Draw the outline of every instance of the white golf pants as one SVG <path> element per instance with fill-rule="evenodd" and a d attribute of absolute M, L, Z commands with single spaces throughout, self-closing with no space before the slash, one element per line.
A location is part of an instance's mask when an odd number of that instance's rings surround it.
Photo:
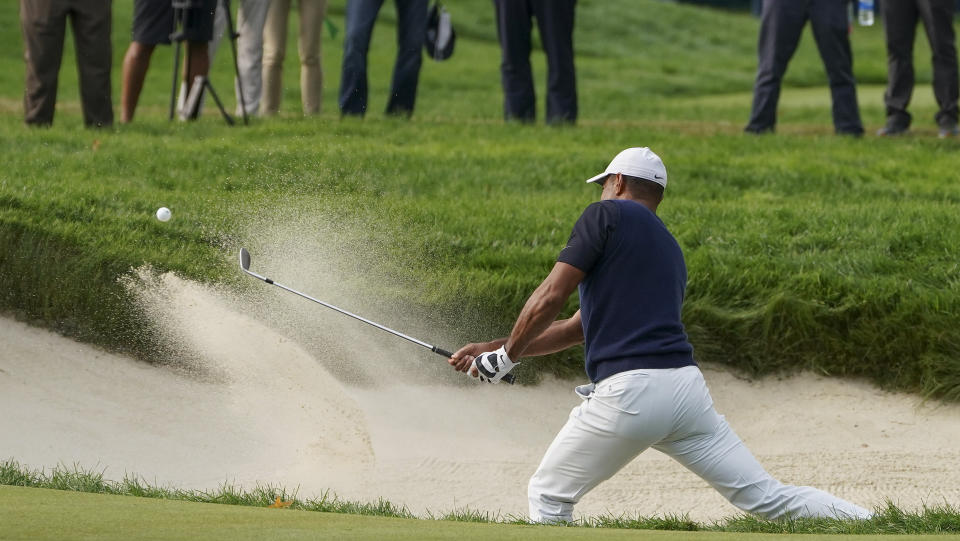
<path fill-rule="evenodd" d="M 594 384 L 579 386 L 576 390 L 584 401 L 572 410 L 568 420 L 549 447 L 528 488 L 530 519 L 535 522 L 572 521 L 573 507 L 586 493 L 611 476 L 649 447 L 665 453 L 702 478 L 739 509 L 770 519 L 788 516 L 801 517 L 869 518 L 870 511 L 816 489 L 782 484 L 764 470 L 721 415 L 716 412 L 700 368 L 690 366 L 676 369 L 635 370 L 617 374 Z"/>

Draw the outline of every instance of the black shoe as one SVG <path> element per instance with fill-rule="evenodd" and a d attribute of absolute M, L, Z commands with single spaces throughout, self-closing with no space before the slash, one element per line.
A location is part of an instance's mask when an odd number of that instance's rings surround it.
<path fill-rule="evenodd" d="M 744 128 L 744 133 L 758 135 L 772 134 L 776 131 L 773 126 L 760 127 L 751 125 L 749 125 Z"/>
<path fill-rule="evenodd" d="M 960 130 L 956 124 L 951 127 L 941 127 L 939 130 L 938 137 L 942 139 L 953 137 L 960 135 Z"/>
<path fill-rule="evenodd" d="M 878 130 L 876 133 L 877 136 L 884 137 L 892 137 L 904 135 L 908 132 L 909 128 L 905 127 L 901 127 L 886 125 Z"/>

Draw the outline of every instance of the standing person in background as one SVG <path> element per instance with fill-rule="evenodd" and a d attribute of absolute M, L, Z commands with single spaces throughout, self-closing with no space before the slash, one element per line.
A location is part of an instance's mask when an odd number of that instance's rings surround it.
<path fill-rule="evenodd" d="M 506 120 L 518 120 L 522 122 L 534 122 L 536 117 L 536 103 L 532 71 L 530 63 L 532 17 L 536 18 L 544 51 L 547 57 L 548 69 L 546 119 L 548 124 L 575 123 L 578 112 L 573 43 L 574 15 L 576 0 L 494 0 L 499 41 L 502 53 L 501 66 L 501 77 L 504 94 L 504 115 Z"/>
<path fill-rule="evenodd" d="M 397 34 L 398 50 L 392 78 L 390 94 L 386 109 L 387 114 L 410 117 L 414 110 L 427 22 L 427 0 L 395 0 L 397 13 Z M 342 114 L 363 116 L 367 109 L 368 88 L 367 69 L 367 57 L 375 21 L 384 0 L 347 0 L 346 11 L 346 28 L 341 83 L 339 93 L 339 106 Z"/>
<path fill-rule="evenodd" d="M 236 115 L 242 115 L 245 108 L 247 116 L 258 114 L 262 95 L 263 47 L 263 32 L 267 16 L 270 0 L 240 0 L 236 21 L 237 43 L 237 68 L 240 75 L 235 82 L 235 91 L 237 102 Z M 211 64 L 222 39 L 227 31 L 227 15 L 224 1 L 220 0 L 214 23 L 214 38 L 209 45 Z M 241 83 L 243 100 L 246 104 L 241 104 Z"/>
<path fill-rule="evenodd" d="M 175 12 L 171 0 L 134 0 L 133 27 L 133 39 L 125 55 L 123 65 L 121 104 L 121 123 L 132 122 L 155 45 L 171 44 Z M 210 64 L 208 44 L 213 39 L 213 25 L 216 0 L 195 0 L 181 12 L 184 18 L 182 24 L 183 38 L 186 42 L 186 60 L 183 65 L 183 80 L 186 85 L 191 85 L 197 76 L 208 76 Z"/>
<path fill-rule="evenodd" d="M 953 23 L 954 0 L 887 0 L 880 5 L 884 23 L 888 60 L 888 85 L 884 96 L 887 118 L 885 126 L 878 131 L 878 135 L 891 136 L 903 134 L 910 128 L 911 116 L 906 110 L 911 98 L 914 85 L 913 48 L 918 20 L 922 20 L 932 53 L 933 79 L 933 91 L 940 109 L 935 117 L 941 138 L 958 135 L 958 64 Z"/>
<path fill-rule="evenodd" d="M 52 124 L 55 110 L 59 72 L 62 57 L 67 18 L 70 18 L 74 35 L 79 75 L 81 101 L 85 125 L 89 127 L 111 126 L 113 122 L 111 86 L 112 52 L 111 37 L 112 15 L 112 0 L 20 0 L 20 19 L 24 42 L 24 58 L 26 65 L 26 88 L 24 94 L 25 123 L 29 125 L 48 126 Z"/>
<path fill-rule="evenodd" d="M 781 83 L 789 62 L 797 48 L 805 23 L 810 20 L 815 40 L 829 79 L 833 105 L 832 112 L 836 134 L 862 136 L 863 128 L 858 107 L 849 34 L 849 25 L 846 0 L 764 0 L 763 4 L 758 44 L 758 67 L 751 115 L 745 132 L 759 134 L 774 131 Z"/>
<path fill-rule="evenodd" d="M 301 100 L 304 114 L 311 115 L 319 113 L 321 108 L 322 84 L 321 41 L 323 22 L 326 10 L 326 0 L 298 0 L 299 8 L 299 26 L 298 51 L 301 65 L 300 76 Z M 285 54 L 287 31 L 291 0 L 271 0 L 267 15 L 263 36 L 263 114 L 272 116 L 278 114 L 282 98 L 282 71 Z"/>

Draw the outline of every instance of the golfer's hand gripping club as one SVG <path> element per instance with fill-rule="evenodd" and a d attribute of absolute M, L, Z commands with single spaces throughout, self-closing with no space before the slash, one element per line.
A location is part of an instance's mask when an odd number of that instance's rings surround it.
<path fill-rule="evenodd" d="M 497 383 L 502 380 L 512 383 L 514 377 L 508 373 L 519 363 L 513 362 L 506 353 L 505 347 L 501 347 L 493 352 L 488 352 L 482 353 L 475 358 L 471 367 L 470 371 L 476 368 L 480 381 L 490 383 Z"/>
<path fill-rule="evenodd" d="M 476 360 L 480 358 L 483 353 L 493 353 L 497 345 L 489 343 L 471 343 L 464 346 L 450 356 L 448 362 L 454 370 L 465 373 L 467 375 L 489 383 L 476 367 Z M 515 375 L 505 372 L 499 380 L 509 384 L 515 384 Z"/>

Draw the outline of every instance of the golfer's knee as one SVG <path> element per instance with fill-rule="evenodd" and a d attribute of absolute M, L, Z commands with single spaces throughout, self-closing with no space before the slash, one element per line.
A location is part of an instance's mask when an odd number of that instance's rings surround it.
<path fill-rule="evenodd" d="M 532 522 L 551 524 L 561 522 L 571 522 L 573 507 L 576 502 L 569 498 L 559 494 L 557 490 L 552 490 L 549 483 L 545 482 L 544 477 L 539 470 L 530 480 L 528 484 L 529 518 Z"/>

